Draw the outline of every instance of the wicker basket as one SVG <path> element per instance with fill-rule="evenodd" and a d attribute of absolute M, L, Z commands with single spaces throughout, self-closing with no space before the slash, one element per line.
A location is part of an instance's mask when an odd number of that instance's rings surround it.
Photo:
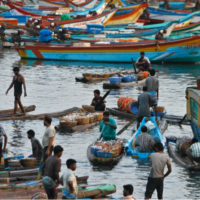
<path fill-rule="evenodd" d="M 187 147 L 188 149 L 191 145 L 191 142 L 185 141 L 186 142 L 182 142 L 179 146 L 179 150 L 182 154 L 183 155 L 188 155 L 186 153 Z"/>
<path fill-rule="evenodd" d="M 135 76 L 139 79 L 137 80 L 144 80 L 144 75 L 142 74 L 138 74 Z"/>
<path fill-rule="evenodd" d="M 61 129 L 70 128 L 77 126 L 77 121 L 60 121 L 60 127 Z"/>
<path fill-rule="evenodd" d="M 20 167 L 21 165 L 20 160 L 8 160 L 8 163 L 9 167 Z"/>
<path fill-rule="evenodd" d="M 157 112 L 159 112 L 163 113 L 165 111 L 165 107 L 157 106 L 159 107 L 156 107 Z M 153 111 L 155 111 L 155 107 L 153 107 Z"/>
<path fill-rule="evenodd" d="M 109 78 L 110 76 L 110 74 L 104 74 L 104 78 Z"/>
<path fill-rule="evenodd" d="M 102 121 L 103 119 L 103 111 L 101 114 L 100 112 L 96 114 L 96 121 Z"/>
<path fill-rule="evenodd" d="M 92 78 L 92 73 L 84 73 L 82 74 L 84 78 Z"/>
<path fill-rule="evenodd" d="M 36 159 L 34 158 L 23 158 L 25 159 L 20 159 L 21 165 L 24 167 L 30 167 L 35 166 L 35 163 Z"/>
<path fill-rule="evenodd" d="M 94 116 L 90 116 L 89 119 L 89 123 L 94 123 Z"/>
<path fill-rule="evenodd" d="M 97 78 L 104 78 L 104 74 L 99 74 L 98 73 Z"/>
<path fill-rule="evenodd" d="M 89 121 L 89 117 L 78 117 L 74 119 L 77 121 L 78 125 L 85 125 L 91 123 Z"/>
<path fill-rule="evenodd" d="M 93 112 L 95 107 L 94 106 L 82 105 L 82 107 L 85 111 L 86 110 L 90 112 Z"/>

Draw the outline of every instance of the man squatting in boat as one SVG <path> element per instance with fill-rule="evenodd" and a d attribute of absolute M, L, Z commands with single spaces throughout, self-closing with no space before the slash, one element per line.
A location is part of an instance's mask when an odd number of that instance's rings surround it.
<path fill-rule="evenodd" d="M 145 58 L 145 53 L 143 52 L 140 53 L 140 58 L 137 59 L 136 64 L 136 65 L 139 69 L 139 71 L 150 71 L 151 69 L 151 65 L 150 61 L 146 56 Z"/>
<path fill-rule="evenodd" d="M 106 101 L 104 100 L 101 102 L 102 97 L 100 95 L 100 91 L 98 90 L 94 90 L 94 97 L 92 101 L 91 106 L 94 106 L 95 107 L 95 111 L 104 111 L 106 106 L 105 105 Z"/>
<path fill-rule="evenodd" d="M 17 107 L 18 104 L 20 108 L 24 114 L 25 117 L 26 115 L 25 111 L 21 102 L 22 88 L 22 84 L 24 87 L 24 97 L 26 97 L 27 96 L 25 80 L 23 76 L 19 73 L 19 67 L 14 67 L 13 70 L 14 74 L 15 74 L 11 83 L 7 91 L 6 90 L 6 95 L 7 95 L 10 89 L 14 86 L 14 95 L 15 99 L 14 104 L 14 115 L 16 115 Z"/>

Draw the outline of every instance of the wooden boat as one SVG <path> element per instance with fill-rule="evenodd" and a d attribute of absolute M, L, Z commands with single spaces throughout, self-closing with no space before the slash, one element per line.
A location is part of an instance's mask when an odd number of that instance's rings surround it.
<path fill-rule="evenodd" d="M 138 135 L 141 134 L 141 128 L 146 122 L 145 123 L 146 116 L 141 123 L 139 128 L 138 129 L 128 142 L 127 142 L 125 146 L 125 150 L 127 155 L 131 155 L 132 157 L 142 159 L 146 159 L 150 157 L 150 156 L 153 152 L 154 151 L 150 152 L 142 153 L 144 152 L 139 152 L 139 149 L 136 147 L 134 150 L 132 147 L 132 143 L 135 137 L 137 140 Z M 165 140 L 162 134 L 159 129 L 155 120 L 155 117 L 150 117 L 151 122 L 155 125 L 155 129 L 151 130 L 149 134 L 155 138 L 157 142 L 158 139 L 163 145 L 165 148 Z"/>
<path fill-rule="evenodd" d="M 18 116 L 12 117 L 4 117 L 0 118 L 0 121 L 15 120 L 43 120 L 46 114 L 47 115 L 48 115 L 52 117 L 62 117 L 73 112 L 78 110 L 78 107 L 74 107 L 63 111 L 51 113 L 46 113 L 34 115 L 19 116 L 18 118 Z"/>
<path fill-rule="evenodd" d="M 116 165 L 121 159 L 124 155 L 124 149 L 122 148 L 120 155 L 116 157 L 106 158 L 102 158 L 95 156 L 93 152 L 91 147 L 95 144 L 92 144 L 88 146 L 87 151 L 87 155 L 88 159 L 92 164 L 97 165 Z"/>
<path fill-rule="evenodd" d="M 88 0 L 83 3 L 77 4 L 70 0 L 65 0 L 65 3 L 69 5 L 68 6 L 74 9 L 78 7 L 84 8 L 87 9 L 93 8 L 97 2 L 97 0 Z"/>
<path fill-rule="evenodd" d="M 37 185 L 30 186 L 20 190 L 16 190 L 11 191 L 7 190 L 3 192 L 1 197 L 4 199 L 13 199 L 14 196 L 15 198 L 16 199 L 38 199 L 43 198 L 41 199 L 47 198 L 47 196 L 42 186 L 41 188 L 38 182 L 38 184 L 36 183 Z M 116 192 L 116 186 L 111 184 L 100 184 L 92 186 L 88 185 L 84 186 L 79 186 L 78 197 L 78 199 L 85 198 L 100 199 L 98 198 L 105 197 L 105 196 Z M 62 199 L 62 193 L 63 189 L 61 188 L 62 189 L 57 189 L 58 195 L 58 199 Z"/>
<path fill-rule="evenodd" d="M 176 162 L 183 167 L 189 170 L 196 171 L 200 171 L 200 165 L 193 165 L 189 158 L 186 156 L 181 156 L 180 153 L 179 154 L 176 150 L 176 146 L 175 143 L 169 142 L 168 145 L 168 150 L 169 154 L 174 160 Z"/>
<path fill-rule="evenodd" d="M 130 62 L 131 57 L 135 60 L 137 60 L 138 56 L 141 51 L 144 51 L 149 59 L 152 63 L 164 63 L 162 62 L 171 63 L 169 62 L 178 63 L 182 62 L 185 63 L 192 63 L 199 62 L 200 58 L 199 50 L 200 52 L 199 42 L 200 36 L 193 36 L 193 37 L 181 39 L 174 40 L 156 41 L 158 42 L 152 41 L 143 42 L 124 44 L 98 44 L 90 45 L 90 47 L 77 47 L 61 45 L 51 45 L 47 44 L 43 45 L 28 45 L 24 47 L 13 47 L 19 54 L 21 58 L 30 59 L 36 59 L 59 60 L 65 60 L 88 61 L 111 62 Z"/>

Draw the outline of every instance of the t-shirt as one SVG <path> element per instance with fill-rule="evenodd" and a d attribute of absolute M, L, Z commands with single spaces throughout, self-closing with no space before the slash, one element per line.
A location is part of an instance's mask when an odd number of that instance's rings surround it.
<path fill-rule="evenodd" d="M 150 108 L 155 102 L 155 100 L 153 99 L 152 95 L 146 92 L 143 92 L 143 93 L 139 95 L 138 100 L 138 105 L 139 109 L 138 112 L 138 117 L 149 117 L 150 115 Z"/>
<path fill-rule="evenodd" d="M 154 178 L 160 178 L 164 177 L 164 169 L 167 164 L 170 165 L 171 163 L 170 159 L 169 158 L 166 154 L 160 153 L 153 153 L 150 158 L 151 166 L 151 171 L 149 177 Z"/>
<path fill-rule="evenodd" d="M 51 125 L 48 127 L 47 128 L 44 134 L 42 141 L 43 148 L 49 145 L 49 139 L 50 137 L 54 137 L 53 140 L 52 146 L 53 145 L 54 147 L 55 141 L 55 136 L 56 132 L 53 126 Z"/>
<path fill-rule="evenodd" d="M 100 95 L 99 98 L 94 97 L 92 101 L 91 106 L 95 106 L 95 110 L 98 111 L 104 111 L 105 109 L 104 102 L 102 102 L 102 103 L 97 105 L 98 101 L 102 99 L 102 98 Z M 92 102 L 95 101 L 95 103 Z"/>
<path fill-rule="evenodd" d="M 196 158 L 200 157 L 200 142 L 199 142 L 192 144 L 190 148 L 192 152 L 192 154 L 191 152 L 192 157 Z"/>
<path fill-rule="evenodd" d="M 139 57 L 136 62 L 136 63 L 141 62 L 144 60 L 146 60 L 150 65 L 150 60 L 146 57 L 143 58 Z"/>
<path fill-rule="evenodd" d="M 6 135 L 6 134 L 1 124 L 0 126 L 0 143 L 3 143 L 3 136 Z"/>
<path fill-rule="evenodd" d="M 72 181 L 71 182 L 73 183 L 73 187 L 74 189 L 73 194 L 77 195 L 78 193 L 78 187 L 76 177 L 72 170 L 71 169 L 67 169 L 67 171 L 63 173 L 63 174 L 60 179 L 61 182 L 63 182 L 64 189 L 69 191 L 70 188 L 69 187 L 68 182 Z"/>
<path fill-rule="evenodd" d="M 137 139 L 140 147 L 139 151 L 142 152 L 150 152 L 152 151 L 152 147 L 150 147 L 149 143 L 151 142 L 153 146 L 154 142 L 153 137 L 147 133 L 140 133 L 142 134 L 138 135 Z"/>
<path fill-rule="evenodd" d="M 43 154 L 43 149 L 41 144 L 38 139 L 37 140 L 34 136 L 31 140 L 32 146 L 32 150 L 33 156 L 37 159 L 41 159 L 41 158 Z"/>
<path fill-rule="evenodd" d="M 104 120 L 102 120 L 100 124 L 100 132 L 102 132 L 103 138 L 105 140 L 111 140 L 116 138 L 116 129 L 112 128 L 110 125 L 106 125 L 104 124 Z M 111 118 L 110 117 L 108 123 L 109 123 L 117 127 L 115 120 Z"/>
<path fill-rule="evenodd" d="M 159 86 L 159 82 L 158 79 L 152 76 L 148 77 L 145 81 L 145 85 L 148 87 L 148 91 L 157 91 Z"/>
<path fill-rule="evenodd" d="M 61 168 L 61 159 L 60 159 L 55 156 L 49 156 L 45 162 L 44 165 L 44 176 L 47 176 L 51 178 L 55 181 L 56 179 L 56 173 L 59 173 Z"/>

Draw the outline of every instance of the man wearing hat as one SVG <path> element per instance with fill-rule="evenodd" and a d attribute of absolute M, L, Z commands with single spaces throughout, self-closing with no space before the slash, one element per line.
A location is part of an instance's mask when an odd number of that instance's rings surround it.
<path fill-rule="evenodd" d="M 132 185 L 130 184 L 126 185 L 124 185 L 123 188 L 124 188 L 123 192 L 124 198 L 125 196 L 124 200 L 134 200 L 134 198 L 132 196 L 134 189 Z"/>
<path fill-rule="evenodd" d="M 26 86 L 24 77 L 19 73 L 19 67 L 15 67 L 14 66 L 13 71 L 15 75 L 13 78 L 12 82 L 9 87 L 7 91 L 6 90 L 6 95 L 7 95 L 9 90 L 14 86 L 14 95 L 15 99 L 14 104 L 14 115 L 16 115 L 17 108 L 18 104 L 20 108 L 24 114 L 25 117 L 26 115 L 25 111 L 21 102 L 22 88 L 22 84 L 24 88 L 24 97 L 28 96 L 27 95 L 26 90 Z"/>

